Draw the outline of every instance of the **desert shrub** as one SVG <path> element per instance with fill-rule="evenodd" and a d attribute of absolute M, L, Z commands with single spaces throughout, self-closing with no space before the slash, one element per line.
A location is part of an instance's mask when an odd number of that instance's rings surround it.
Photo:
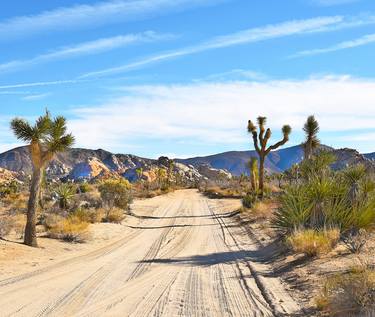
<path fill-rule="evenodd" d="M 120 180 L 107 180 L 102 183 L 99 187 L 99 192 L 105 206 L 109 209 L 116 207 L 118 208 L 127 209 L 132 200 L 131 189 L 131 185 L 125 178 Z"/>
<path fill-rule="evenodd" d="M 81 183 L 78 187 L 79 194 L 80 193 L 87 193 L 92 191 L 93 190 L 92 186 L 88 183 Z"/>
<path fill-rule="evenodd" d="M 87 211 L 87 212 L 89 216 L 89 222 L 91 223 L 95 223 L 102 222 L 104 217 L 105 217 L 105 213 L 103 209 L 101 208 L 92 208 L 88 210 Z"/>
<path fill-rule="evenodd" d="M 47 231 L 52 228 L 56 226 L 58 223 L 62 222 L 65 218 L 58 214 L 53 213 L 51 214 L 45 214 L 44 217 L 43 222 L 42 222 L 44 226 Z"/>
<path fill-rule="evenodd" d="M 70 216 L 57 222 L 50 227 L 47 232 L 48 236 L 52 238 L 59 239 L 69 242 L 75 242 L 82 243 L 88 239 L 88 229 L 89 223 L 81 220 L 80 218 L 75 215 L 70 215 Z"/>
<path fill-rule="evenodd" d="M 11 232 L 13 228 L 13 223 L 11 218 L 6 216 L 0 218 L 0 238 L 3 238 Z"/>
<path fill-rule="evenodd" d="M 255 203 L 256 203 L 257 199 L 257 195 L 258 194 L 250 192 L 252 193 L 247 193 L 242 199 L 242 203 L 243 207 L 248 208 L 252 208 Z"/>
<path fill-rule="evenodd" d="M 330 229 L 319 231 L 310 229 L 306 230 L 298 230 L 292 233 L 287 239 L 287 243 L 291 248 L 294 252 L 307 254 L 305 255 L 309 256 L 315 256 L 323 254 L 330 252 L 339 240 L 340 236 L 340 231 L 337 229 Z"/>
<path fill-rule="evenodd" d="M 119 208 L 112 208 L 112 209 L 108 211 L 104 218 L 105 223 L 106 222 L 115 223 L 121 223 L 121 222 L 125 217 L 124 212 L 125 211 Z"/>
<path fill-rule="evenodd" d="M 104 217 L 104 213 L 105 214 L 103 209 L 98 209 L 92 208 L 88 209 L 84 209 L 80 208 L 82 209 L 78 209 L 73 213 L 71 214 L 79 218 L 82 222 L 95 223 L 101 222 Z"/>
<path fill-rule="evenodd" d="M 365 246 L 368 238 L 369 238 L 369 235 L 365 229 L 361 229 L 359 230 L 352 230 L 348 232 L 344 235 L 342 239 L 347 249 L 352 253 L 360 253 Z"/>
<path fill-rule="evenodd" d="M 364 267 L 352 268 L 349 273 L 343 273 L 327 278 L 324 284 L 322 292 L 317 298 L 316 300 L 318 308 L 327 312 L 333 316 L 372 316 L 375 312 L 375 271 Z"/>
<path fill-rule="evenodd" d="M 18 193 L 19 193 L 19 184 L 15 181 L 10 181 L 12 182 L 0 184 L 0 197 L 5 197 L 10 195 L 14 195 Z"/>

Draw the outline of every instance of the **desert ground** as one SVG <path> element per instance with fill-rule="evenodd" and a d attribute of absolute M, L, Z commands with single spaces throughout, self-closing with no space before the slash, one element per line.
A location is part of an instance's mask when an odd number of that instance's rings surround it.
<path fill-rule="evenodd" d="M 16 246 L 6 259 L 0 259 L 0 267 L 7 261 L 7 269 L 0 272 L 0 316 L 254 316 L 297 315 L 300 309 L 280 279 L 272 274 L 270 267 L 262 261 L 259 245 L 232 216 L 240 206 L 240 200 L 214 200 L 206 198 L 195 190 L 181 190 L 163 196 L 135 201 L 132 206 L 131 213 L 121 225 L 100 224 L 93 230 L 97 236 L 91 243 L 70 245 L 68 252 L 63 252 L 62 242 L 40 240 L 41 247 L 32 261 L 28 260 L 28 252 L 24 246 Z"/>

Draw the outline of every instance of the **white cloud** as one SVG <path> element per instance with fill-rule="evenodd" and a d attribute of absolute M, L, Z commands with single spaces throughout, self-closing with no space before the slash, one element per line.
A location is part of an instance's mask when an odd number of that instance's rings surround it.
<path fill-rule="evenodd" d="M 0 22 L 0 39 L 12 39 L 18 36 L 22 36 L 43 31 L 65 31 L 70 29 L 89 28 L 95 28 L 102 25 L 111 24 L 121 22 L 127 22 L 170 13 L 176 12 L 195 7 L 206 6 L 225 1 L 223 0 L 113 0 L 107 1 L 97 2 L 93 4 L 85 4 L 68 7 L 63 7 L 33 15 L 13 17 L 7 20 Z"/>
<path fill-rule="evenodd" d="M 158 34 L 152 31 L 149 31 L 141 33 L 135 34 L 120 35 L 112 37 L 98 39 L 96 40 L 81 43 L 71 46 L 66 46 L 48 53 L 42 54 L 30 59 L 22 60 L 14 60 L 6 63 L 0 64 L 0 72 L 15 70 L 25 68 L 23 67 L 45 62 L 87 55 L 92 55 L 135 44 L 159 41 L 169 39 L 173 37 L 171 34 Z"/>
<path fill-rule="evenodd" d="M 291 58 L 292 58 L 315 55 L 321 54 L 328 53 L 341 50 L 353 48 L 370 44 L 375 42 L 375 33 L 373 34 L 369 34 L 353 40 L 345 41 L 335 45 L 326 48 L 316 49 L 307 50 L 299 52 L 291 56 Z"/>
<path fill-rule="evenodd" d="M 319 120 L 322 132 L 349 132 L 354 135 L 361 129 L 372 129 L 375 125 L 375 80 L 356 79 L 349 77 L 331 77 L 312 78 L 300 81 L 288 80 L 257 82 L 237 82 L 199 83 L 183 85 L 157 85 L 128 87 L 122 98 L 115 99 L 99 106 L 89 106 L 74 110 L 74 117 L 69 124 L 75 135 L 80 146 L 96 148 L 102 146 L 111 149 L 121 149 L 123 143 L 134 144 L 168 141 L 173 152 L 173 145 L 185 140 L 202 145 L 229 145 L 234 149 L 249 143 L 246 127 L 247 119 L 255 119 L 259 114 L 269 117 L 269 123 L 277 139 L 282 124 L 290 123 L 295 131 L 290 143 L 298 144 L 302 126 L 308 115 L 315 114 Z M 360 147 L 359 143 L 346 145 L 354 147 Z"/>
<path fill-rule="evenodd" d="M 347 28 L 357 27 L 369 24 L 375 24 L 375 17 L 371 16 L 367 17 L 347 18 L 340 16 L 331 16 L 327 17 L 320 17 L 302 20 L 289 21 L 277 24 L 273 24 L 249 29 L 223 36 L 215 37 L 205 42 L 173 51 L 165 52 L 133 62 L 118 66 L 88 73 L 81 75 L 80 78 L 95 77 L 110 75 L 116 73 L 126 72 L 152 64 L 202 52 L 210 50 L 229 47 L 244 44 L 258 42 L 287 36 L 335 31 Z"/>

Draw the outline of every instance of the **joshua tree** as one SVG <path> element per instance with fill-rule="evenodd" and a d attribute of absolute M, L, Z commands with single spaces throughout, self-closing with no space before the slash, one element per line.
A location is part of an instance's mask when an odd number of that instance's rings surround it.
<path fill-rule="evenodd" d="M 258 189 L 258 180 L 259 176 L 258 169 L 258 162 L 257 158 L 253 157 L 249 160 L 248 165 L 251 185 L 251 189 L 256 193 Z"/>
<path fill-rule="evenodd" d="M 317 136 L 317 135 L 319 131 L 320 130 L 318 121 L 317 121 L 313 115 L 312 115 L 307 118 L 307 120 L 305 124 L 304 123 L 303 131 L 305 132 L 306 136 L 305 142 L 303 143 L 304 153 L 304 159 L 310 159 L 312 155 L 314 150 L 320 145 L 320 141 Z"/>
<path fill-rule="evenodd" d="M 25 120 L 18 118 L 13 119 L 11 123 L 11 128 L 18 139 L 29 142 L 29 147 L 33 168 L 27 214 L 27 221 L 25 229 L 24 242 L 27 245 L 37 247 L 36 230 L 36 212 L 38 205 L 38 201 L 43 172 L 48 163 L 53 159 L 55 154 L 67 150 L 74 142 L 74 137 L 70 134 L 66 134 L 66 119 L 60 116 L 52 119 L 47 111 L 46 114 L 38 118 L 34 126 L 31 125 Z"/>
<path fill-rule="evenodd" d="M 267 147 L 267 143 L 271 136 L 271 128 L 265 129 L 266 121 L 266 117 L 261 117 L 261 116 L 257 118 L 257 122 L 259 127 L 259 136 L 257 130 L 257 126 L 253 124 L 251 120 L 248 121 L 248 132 L 252 134 L 253 141 L 255 149 L 258 154 L 259 158 L 259 195 L 261 199 L 263 197 L 264 189 L 264 169 L 265 159 L 268 154 L 273 150 L 274 150 L 288 142 L 291 131 L 291 127 L 289 125 L 285 125 L 282 127 L 283 139 L 273 145 Z"/>

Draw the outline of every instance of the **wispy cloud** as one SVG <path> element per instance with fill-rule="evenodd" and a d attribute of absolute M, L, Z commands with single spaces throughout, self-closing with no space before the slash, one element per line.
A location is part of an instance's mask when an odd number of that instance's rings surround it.
<path fill-rule="evenodd" d="M 215 82 L 219 81 L 220 82 L 230 81 L 251 80 L 260 81 L 265 80 L 269 77 L 267 75 L 261 72 L 251 70 L 239 69 L 234 69 L 229 71 L 220 73 L 212 74 L 202 78 L 195 79 L 194 82 L 211 82 L 211 81 Z"/>
<path fill-rule="evenodd" d="M 14 60 L 6 63 L 0 64 L 0 72 L 4 72 L 13 70 L 22 69 L 28 66 L 45 62 L 81 56 L 97 54 L 109 51 L 115 49 L 135 44 L 153 42 L 174 38 L 174 36 L 170 34 L 159 34 L 152 31 L 142 32 L 144 33 L 121 35 L 89 41 L 70 46 L 65 46 L 51 52 L 39 55 L 33 58 L 24 60 Z"/>
<path fill-rule="evenodd" d="M 332 6 L 341 5 L 358 2 L 362 0 L 310 0 L 310 3 L 315 5 L 322 6 Z"/>
<path fill-rule="evenodd" d="M 18 88 L 33 87 L 46 86 L 57 85 L 74 84 L 88 81 L 86 80 L 60 80 L 58 81 L 48 81 L 36 82 L 24 83 L 16 84 L 4 85 L 0 86 L 0 90 L 11 89 Z"/>
<path fill-rule="evenodd" d="M 356 79 L 346 76 L 328 76 L 298 80 L 278 80 L 230 82 L 198 83 L 182 85 L 154 85 L 125 87 L 122 97 L 111 100 L 100 105 L 92 105 L 75 109 L 70 124 L 80 146 L 91 147 L 105 146 L 110 150 L 123 151 L 122 144 L 147 144 L 151 142 L 169 144 L 164 149 L 161 145 L 159 152 L 168 152 L 168 148 L 175 146 L 180 142 L 188 140 L 201 145 L 230 146 L 234 148 L 242 147 L 250 141 L 246 132 L 246 121 L 263 114 L 269 118 L 269 125 L 277 137 L 282 125 L 286 123 L 291 124 L 294 130 L 292 141 L 297 144 L 302 141 L 302 126 L 308 115 L 316 114 L 320 122 L 322 131 L 331 133 L 347 133 L 353 136 L 365 129 L 373 129 L 375 122 L 375 109 L 372 104 L 375 99 L 375 80 Z M 353 146 L 348 140 L 340 145 Z M 144 129 L 145 125 L 151 129 Z M 194 146 L 190 150 L 195 151 Z"/>
<path fill-rule="evenodd" d="M 46 31 L 65 31 L 71 29 L 94 28 L 102 25 L 127 22 L 181 11 L 192 8 L 216 4 L 226 0 L 114 0 L 98 2 L 93 4 L 85 4 L 68 7 L 63 7 L 33 15 L 14 17 L 4 21 L 0 22 L 0 39 L 12 39 L 19 36 Z"/>
<path fill-rule="evenodd" d="M 24 97 L 22 97 L 22 100 L 28 101 L 32 101 L 39 100 L 43 99 L 49 96 L 51 94 L 49 93 L 44 93 L 40 94 L 31 94 Z"/>
<path fill-rule="evenodd" d="M 223 36 L 219 36 L 197 45 L 187 47 L 173 51 L 163 53 L 120 66 L 88 73 L 81 76 L 81 78 L 100 76 L 121 72 L 124 72 L 151 64 L 179 57 L 198 53 L 209 50 L 223 48 L 238 45 L 256 42 L 263 41 L 275 38 L 307 33 L 318 32 L 322 30 L 323 27 L 334 26 L 340 23 L 344 22 L 344 18 L 340 16 L 333 16 L 331 17 L 321 17 L 304 20 L 288 21 L 283 23 L 268 25 L 261 27 L 249 29 Z"/>
<path fill-rule="evenodd" d="M 366 35 L 356 39 L 342 42 L 332 46 L 325 48 L 307 50 L 299 52 L 289 57 L 293 58 L 307 56 L 322 54 L 353 48 L 370 44 L 375 42 L 375 33 L 373 34 Z"/>
<path fill-rule="evenodd" d="M 296 35 L 317 33 L 322 32 L 331 32 L 345 29 L 358 27 L 366 25 L 375 24 L 375 16 L 357 17 L 329 16 L 327 17 L 319 17 L 310 19 L 289 21 L 283 23 L 268 25 L 261 27 L 249 29 L 223 36 L 219 36 L 199 44 L 179 49 L 173 51 L 165 52 L 133 62 L 118 66 L 97 71 L 90 72 L 82 75 L 78 78 L 97 77 L 104 76 L 122 72 L 126 72 L 152 64 L 169 60 L 210 50 L 263 41 L 278 38 Z"/>

